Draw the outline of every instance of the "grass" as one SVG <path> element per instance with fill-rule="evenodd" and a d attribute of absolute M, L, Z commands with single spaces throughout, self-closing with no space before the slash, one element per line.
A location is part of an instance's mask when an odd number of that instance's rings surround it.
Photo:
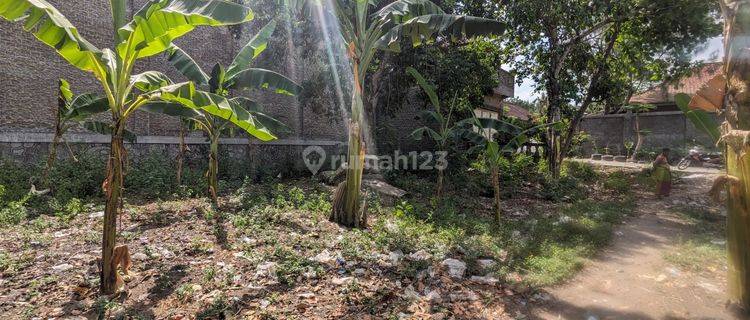
<path fill-rule="evenodd" d="M 725 225 L 723 217 L 719 216 L 716 212 L 712 212 L 705 209 L 687 206 L 680 206 L 672 209 L 673 211 L 688 221 L 691 227 L 691 231 L 688 236 L 680 238 L 676 249 L 664 256 L 665 260 L 681 268 L 695 272 L 715 271 L 723 268 L 727 260 L 726 251 L 726 245 L 724 240 L 725 232 Z"/>

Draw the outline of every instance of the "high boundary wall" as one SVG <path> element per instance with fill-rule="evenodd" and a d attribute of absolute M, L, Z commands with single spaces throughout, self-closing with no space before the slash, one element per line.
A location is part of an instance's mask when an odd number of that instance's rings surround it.
<path fill-rule="evenodd" d="M 58 78 L 68 79 L 75 94 L 102 91 L 93 76 L 68 65 L 53 49 L 41 43 L 22 28 L 21 24 L 0 20 L 0 122 L 0 157 L 28 162 L 42 162 L 52 137 L 57 100 Z M 342 114 L 322 114 L 313 110 L 313 106 L 302 106 L 296 98 L 259 91 L 242 92 L 263 104 L 267 113 L 281 121 L 289 128 L 288 132 L 279 134 L 279 140 L 266 143 L 244 137 L 222 139 L 223 148 L 235 150 L 229 154 L 260 154 L 259 161 L 270 164 L 295 162 L 299 166 L 302 161 L 301 150 L 310 145 L 320 145 L 334 153 L 345 140 L 346 132 Z M 210 70 L 217 61 L 227 66 L 238 50 L 269 20 L 259 13 L 255 20 L 241 27 L 199 27 L 175 43 L 190 53 L 204 70 Z M 80 34 L 99 48 L 112 47 L 113 30 L 108 0 L 82 0 L 78 1 L 48 0 L 77 27 Z M 138 111 L 128 122 L 128 129 L 139 135 L 136 143 L 126 145 L 133 155 L 157 151 L 170 153 L 177 148 L 179 127 L 179 122 L 171 117 Z M 289 30 L 286 24 L 280 23 L 275 31 L 293 37 L 283 43 L 272 42 L 257 62 L 256 66 L 280 72 L 300 83 L 309 75 L 310 50 L 301 50 L 286 43 L 296 43 L 303 34 Z M 77 126 L 65 138 L 76 149 L 105 149 L 110 137 L 93 134 Z M 175 82 L 186 81 L 184 77 L 174 70 L 161 54 L 139 62 L 133 74 L 153 70 L 164 72 Z M 130 15 L 141 8 L 148 0 L 130 0 L 127 7 Z M 200 133 L 192 133 L 186 143 L 198 145 L 207 143 Z M 335 106 L 339 100 L 332 94 L 319 104 Z M 101 120 L 109 120 L 109 114 L 101 114 Z M 313 48 L 325 55 L 324 47 Z M 60 151 L 59 155 L 64 158 L 68 153 Z M 253 8 L 258 13 L 264 8 Z"/>
<path fill-rule="evenodd" d="M 697 130 L 681 111 L 667 111 L 665 112 L 652 112 L 639 114 L 639 121 L 641 130 L 649 130 L 643 141 L 643 148 L 652 149 L 667 147 L 674 148 L 693 145 L 709 146 L 713 144 L 709 136 Z M 609 148 L 611 154 L 624 155 L 626 151 L 624 144 L 627 140 L 635 143 L 637 139 L 634 113 L 625 113 L 623 114 L 599 115 L 586 116 L 582 121 L 579 130 L 587 133 L 590 137 L 590 141 L 583 144 L 583 153 L 587 155 L 595 152 L 594 147 L 600 149 Z M 713 115 L 717 120 L 722 121 L 717 116 Z"/>

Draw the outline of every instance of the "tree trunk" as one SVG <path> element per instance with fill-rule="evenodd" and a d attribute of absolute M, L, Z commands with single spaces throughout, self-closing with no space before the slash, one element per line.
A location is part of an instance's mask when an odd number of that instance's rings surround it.
<path fill-rule="evenodd" d="M 631 157 L 632 160 L 635 161 L 637 160 L 637 154 L 640 150 L 642 148 L 643 140 L 643 135 L 640 129 L 639 118 L 639 117 L 638 113 L 635 113 L 635 126 L 637 139 L 636 144 L 633 150 L 633 153 Z"/>
<path fill-rule="evenodd" d="M 55 134 L 53 140 L 50 145 L 49 150 L 49 154 L 46 163 L 42 178 L 42 186 L 49 187 L 49 175 L 54 165 L 56 158 L 57 149 L 61 136 L 60 130 L 56 128 Z"/>
<path fill-rule="evenodd" d="M 351 120 L 349 126 L 346 178 L 342 183 L 338 185 L 337 189 L 334 193 L 334 200 L 332 204 L 332 210 L 329 220 L 348 227 L 365 227 L 367 222 L 366 215 L 360 194 L 364 164 L 365 150 L 362 131 L 364 118 L 364 112 L 362 84 L 358 78 L 359 68 L 358 60 L 351 44 L 349 55 L 353 62 L 354 85 L 353 92 L 351 110 Z"/>
<path fill-rule="evenodd" d="M 501 195 L 500 180 L 499 167 L 494 165 L 491 169 L 491 177 L 494 190 L 494 206 L 495 210 L 494 215 L 495 221 L 499 223 L 501 220 L 502 213 L 501 208 Z"/>
<path fill-rule="evenodd" d="M 443 187 L 444 173 L 444 169 L 438 169 L 437 183 L 436 190 L 436 195 L 439 202 L 442 196 Z"/>
<path fill-rule="evenodd" d="M 176 174 L 176 181 L 178 186 L 182 186 L 182 173 L 183 169 L 184 155 L 186 151 L 185 138 L 185 129 L 184 124 L 180 124 L 179 141 L 179 147 L 176 159 L 177 163 Z"/>
<path fill-rule="evenodd" d="M 206 175 L 209 188 L 209 192 L 212 199 L 213 205 L 218 207 L 219 203 L 218 198 L 218 147 L 219 145 L 218 136 L 213 136 L 209 139 L 211 139 L 209 159 L 208 170 Z"/>
<path fill-rule="evenodd" d="M 121 205 L 121 197 L 123 182 L 123 174 L 125 155 L 122 134 L 124 123 L 115 120 L 115 128 L 112 135 L 111 141 L 110 154 L 107 167 L 107 177 L 103 186 L 103 190 L 105 194 L 106 200 L 102 246 L 102 269 L 100 282 L 101 286 L 101 292 L 104 294 L 112 294 L 119 288 L 116 288 L 116 267 L 114 259 L 114 252 L 116 241 L 116 226 L 117 218 Z"/>
<path fill-rule="evenodd" d="M 550 125 L 560 120 L 561 104 L 562 106 L 560 85 L 555 76 L 550 76 L 547 87 L 548 100 L 547 113 L 547 118 L 546 122 L 549 126 L 546 130 L 546 139 L 547 144 L 545 154 L 548 166 L 548 170 L 552 177 L 556 179 L 560 177 L 559 157 L 560 159 L 560 131 Z"/>
<path fill-rule="evenodd" d="M 750 151 L 750 147 L 744 142 L 750 134 L 750 95 L 747 90 L 750 86 L 750 1 L 736 1 L 729 5 L 721 3 L 725 19 L 725 29 L 724 33 L 725 49 L 724 65 L 727 81 L 727 93 L 724 102 L 729 129 L 735 130 L 724 134 L 735 132 L 739 139 L 727 139 L 726 155 L 727 174 L 739 179 L 739 184 L 731 187 L 728 193 L 727 240 L 729 293 L 731 301 L 746 311 L 750 313 L 750 157 L 745 155 Z"/>

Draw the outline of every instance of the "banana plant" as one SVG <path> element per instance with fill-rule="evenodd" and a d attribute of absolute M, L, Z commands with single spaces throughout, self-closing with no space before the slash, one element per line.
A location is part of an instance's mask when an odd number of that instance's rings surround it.
<path fill-rule="evenodd" d="M 502 217 L 500 177 L 500 167 L 502 160 L 506 155 L 515 153 L 518 148 L 528 141 L 530 137 L 540 132 L 547 127 L 553 126 L 559 128 L 563 126 L 560 123 L 544 124 L 531 127 L 525 129 L 513 122 L 489 118 L 479 118 L 475 116 L 459 123 L 463 129 L 461 133 L 462 137 L 470 141 L 475 146 L 471 149 L 479 149 L 482 153 L 491 173 L 490 179 L 493 186 L 493 204 L 495 209 L 494 214 L 495 221 L 499 223 Z M 499 143 L 496 137 L 496 133 L 503 133 L 512 137 L 509 141 L 503 144 Z"/>
<path fill-rule="evenodd" d="M 102 185 L 106 200 L 102 244 L 102 263 L 100 287 L 102 294 L 113 294 L 121 284 L 116 269 L 114 250 L 116 239 L 116 220 L 122 204 L 125 152 L 123 141 L 127 120 L 144 105 L 152 101 L 172 101 L 189 105 L 233 122 L 238 122 L 227 99 L 223 97 L 197 90 L 192 82 L 174 84 L 162 73 L 151 71 L 133 75 L 133 71 L 140 60 L 157 55 L 168 49 L 174 40 L 188 33 L 199 26 L 221 26 L 239 24 L 253 19 L 253 12 L 245 6 L 221 0 L 152 0 L 133 15 L 132 20 L 126 21 L 125 0 L 110 0 L 115 40 L 113 49 L 100 49 L 81 36 L 75 26 L 51 4 L 44 0 L 1 0 L 0 5 L 0 17 L 6 20 L 22 23 L 24 29 L 34 35 L 38 40 L 51 47 L 65 60 L 75 67 L 94 76 L 100 83 L 112 117 L 110 153 L 108 160 L 106 179 Z M 244 126 L 253 126 L 248 122 L 243 122 Z M 270 134 L 262 137 L 271 139 Z"/>
<path fill-rule="evenodd" d="M 43 186 L 49 186 L 49 174 L 53 167 L 57 156 L 57 149 L 61 141 L 64 142 L 72 158 L 77 161 L 75 155 L 70 148 L 63 136 L 70 128 L 94 114 L 100 113 L 107 111 L 107 107 L 106 99 L 100 99 L 92 94 L 86 94 L 74 96 L 69 84 L 65 79 L 60 79 L 58 85 L 58 104 L 55 116 L 55 129 L 53 139 L 49 147 L 49 152 L 45 167 L 43 172 L 41 181 Z"/>
<path fill-rule="evenodd" d="M 349 227 L 366 227 L 366 213 L 363 207 L 360 192 L 366 149 L 362 130 L 365 122 L 363 99 L 366 76 L 378 51 L 383 50 L 399 52 L 402 40 L 409 40 L 413 47 L 440 37 L 444 39 L 453 40 L 469 37 L 503 34 L 506 25 L 496 20 L 460 15 L 446 14 L 439 6 L 428 0 L 397 0 L 372 13 L 379 1 L 371 0 L 334 0 L 331 5 L 323 5 L 331 2 L 316 0 L 284 0 L 289 8 L 304 8 L 300 3 L 308 2 L 321 7 L 327 17 L 334 17 L 337 21 L 341 39 L 350 59 L 354 81 L 348 126 L 348 142 L 346 178 L 335 190 L 330 220 Z"/>
<path fill-rule="evenodd" d="M 423 113 L 428 119 L 432 119 L 437 127 L 437 131 L 431 127 L 427 126 L 420 127 L 414 130 L 410 135 L 416 140 L 420 140 L 426 135 L 431 138 L 437 147 L 437 151 L 441 154 L 435 164 L 438 173 L 436 187 L 436 199 L 440 200 L 443 190 L 444 172 L 447 166 L 446 160 L 448 145 L 451 140 L 457 137 L 460 127 L 457 123 L 451 123 L 451 118 L 455 109 L 456 101 L 455 96 L 448 112 L 447 117 L 443 115 L 440 101 L 435 91 L 434 85 L 430 83 L 414 68 L 408 67 L 406 71 L 411 75 L 427 95 L 435 111 L 427 110 Z"/>
<path fill-rule="evenodd" d="M 266 49 L 268 41 L 276 28 L 276 21 L 272 20 L 261 29 L 239 52 L 226 69 L 219 63 L 215 64 L 209 76 L 189 54 L 174 44 L 167 50 L 168 60 L 180 73 L 197 85 L 203 87 L 216 96 L 228 97 L 230 92 L 248 89 L 266 89 L 282 95 L 298 95 L 302 88 L 290 79 L 276 72 L 264 69 L 250 67 L 251 63 Z M 219 140 L 222 135 L 232 131 L 231 123 L 205 110 L 186 108 L 173 105 L 167 106 L 162 103 L 152 103 L 143 107 L 144 110 L 162 113 L 166 110 L 171 110 L 176 115 L 191 122 L 193 126 L 206 134 L 210 142 L 209 163 L 206 175 L 213 204 L 218 206 L 218 155 Z M 285 126 L 273 118 L 263 113 L 263 109 L 256 101 L 243 97 L 235 97 L 227 100 L 233 114 L 232 118 L 237 118 L 240 124 L 234 123 L 249 134 L 262 140 L 275 139 L 274 133 L 285 129 Z"/>

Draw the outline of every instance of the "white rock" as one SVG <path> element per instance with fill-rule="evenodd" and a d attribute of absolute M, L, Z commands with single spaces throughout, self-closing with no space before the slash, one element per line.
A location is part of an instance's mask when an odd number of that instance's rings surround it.
<path fill-rule="evenodd" d="M 359 277 L 364 276 L 366 272 L 365 269 L 361 268 L 358 268 L 354 270 L 353 274 Z"/>
<path fill-rule="evenodd" d="M 256 276 L 259 277 L 266 277 L 275 278 L 277 265 L 275 262 L 266 262 L 259 264 L 256 268 Z"/>
<path fill-rule="evenodd" d="M 494 267 L 497 263 L 493 260 L 489 259 L 481 259 L 476 261 L 479 267 L 480 268 L 484 270 Z"/>
<path fill-rule="evenodd" d="M 499 280 L 496 278 L 489 276 L 473 276 L 469 279 L 472 281 L 483 284 L 492 285 L 496 284 Z"/>
<path fill-rule="evenodd" d="M 92 213 L 88 216 L 90 219 L 101 218 L 104 216 L 104 211 L 97 211 Z"/>
<path fill-rule="evenodd" d="M 75 267 L 74 266 L 70 264 L 64 263 L 66 264 L 62 264 L 55 266 L 53 266 L 52 269 L 57 272 L 63 272 L 71 269 Z"/>
<path fill-rule="evenodd" d="M 337 285 L 344 285 L 349 283 L 353 281 L 355 279 L 352 277 L 343 277 L 339 278 L 334 278 L 331 280 L 332 284 Z"/>
<path fill-rule="evenodd" d="M 440 303 L 442 301 L 442 297 L 441 296 L 437 290 L 432 290 L 426 295 L 426 299 L 431 303 L 436 304 Z"/>
<path fill-rule="evenodd" d="M 261 309 L 264 309 L 268 307 L 271 303 L 270 301 L 263 299 L 264 300 L 260 300 L 259 304 Z"/>
<path fill-rule="evenodd" d="M 71 233 L 69 230 L 68 232 L 62 231 L 58 231 L 53 234 L 54 238 L 60 238 L 65 237 L 70 235 Z"/>
<path fill-rule="evenodd" d="M 462 278 L 466 269 L 466 264 L 459 260 L 450 258 L 445 260 L 440 264 L 446 268 L 450 276 L 454 278 Z"/>
<path fill-rule="evenodd" d="M 316 296 L 315 294 L 310 292 L 305 292 L 307 293 L 302 293 L 298 294 L 298 297 L 307 299 L 312 298 Z"/>
<path fill-rule="evenodd" d="M 420 250 L 412 253 L 408 256 L 409 260 L 416 261 L 425 261 L 430 259 L 431 255 L 427 252 L 424 250 Z"/>
<path fill-rule="evenodd" d="M 396 266 L 399 265 L 400 262 L 404 255 L 402 251 L 398 250 L 397 251 L 391 252 L 390 252 L 388 256 L 392 266 Z"/>
<path fill-rule="evenodd" d="M 145 253 L 139 252 L 134 254 L 131 257 L 133 260 L 142 261 L 148 260 L 148 256 Z"/>
<path fill-rule="evenodd" d="M 331 264 L 335 263 L 336 259 L 327 249 L 325 249 L 317 255 L 309 259 L 312 261 L 317 262 L 323 264 Z"/>
<path fill-rule="evenodd" d="M 459 293 L 453 293 L 449 295 L 449 299 L 452 301 L 475 301 L 479 299 L 477 295 L 472 291 L 465 291 L 467 292 Z"/>

